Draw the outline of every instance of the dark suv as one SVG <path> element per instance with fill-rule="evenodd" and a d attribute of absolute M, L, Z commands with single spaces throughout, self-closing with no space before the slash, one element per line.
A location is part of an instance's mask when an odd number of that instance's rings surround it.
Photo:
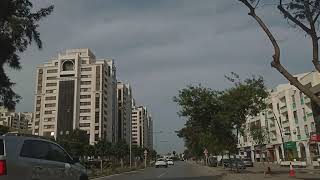
<path fill-rule="evenodd" d="M 7 134 L 0 137 L 0 179 L 3 180 L 74 180 L 87 180 L 88 178 L 85 168 L 80 164 L 78 160 L 73 159 L 61 146 L 56 143 L 39 137 L 15 134 Z"/>

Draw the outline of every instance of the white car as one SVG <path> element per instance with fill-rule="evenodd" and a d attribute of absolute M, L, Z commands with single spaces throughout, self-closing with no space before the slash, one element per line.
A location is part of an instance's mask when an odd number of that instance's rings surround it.
<path fill-rule="evenodd" d="M 166 160 L 162 158 L 158 159 L 157 160 L 155 163 L 155 167 L 157 168 L 159 167 L 163 167 L 167 168 L 168 166 L 168 164 Z"/>
<path fill-rule="evenodd" d="M 172 159 L 168 159 L 167 162 L 168 165 L 174 165 L 174 163 Z"/>

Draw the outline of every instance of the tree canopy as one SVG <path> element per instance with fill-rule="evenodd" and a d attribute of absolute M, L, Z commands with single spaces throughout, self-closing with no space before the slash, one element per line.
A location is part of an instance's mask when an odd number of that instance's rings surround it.
<path fill-rule="evenodd" d="M 7 65 L 11 68 L 16 69 L 21 69 L 19 54 L 25 51 L 30 44 L 35 43 L 40 50 L 42 47 L 42 42 L 40 38 L 40 34 L 38 30 L 39 25 L 39 21 L 43 18 L 49 15 L 53 10 L 53 6 L 46 7 L 34 12 L 32 3 L 28 0 L 1 0 L 0 3 L 0 106 L 4 106 L 10 110 L 15 108 L 16 103 L 22 98 L 14 92 L 12 88 L 14 84 L 7 75 L 4 69 L 4 66 Z"/>
<path fill-rule="evenodd" d="M 226 78 L 233 83 L 233 86 L 223 91 L 213 90 L 200 85 L 196 86 L 189 86 L 179 91 L 178 95 L 172 99 L 181 107 L 178 113 L 178 115 L 186 118 L 185 127 L 178 131 L 177 135 L 185 140 L 185 145 L 188 149 L 188 153 L 196 157 L 203 156 L 203 152 L 205 148 L 209 150 L 209 152 L 216 154 L 223 152 L 225 150 L 232 152 L 236 151 L 237 140 L 238 134 L 243 132 L 242 125 L 245 123 L 248 116 L 254 116 L 266 108 L 265 99 L 269 96 L 262 77 L 253 77 L 245 79 L 244 81 L 240 80 L 238 75 L 232 72 L 231 75 Z"/>

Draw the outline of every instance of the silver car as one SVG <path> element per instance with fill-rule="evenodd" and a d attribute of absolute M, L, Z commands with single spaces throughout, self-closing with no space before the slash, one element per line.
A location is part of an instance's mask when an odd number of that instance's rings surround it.
<path fill-rule="evenodd" d="M 13 134 L 8 134 L 0 137 L 0 179 L 3 180 L 74 180 L 88 180 L 85 168 L 80 164 L 78 160 L 73 159 L 61 146 L 51 141 L 37 137 L 31 137 L 23 135 Z"/>

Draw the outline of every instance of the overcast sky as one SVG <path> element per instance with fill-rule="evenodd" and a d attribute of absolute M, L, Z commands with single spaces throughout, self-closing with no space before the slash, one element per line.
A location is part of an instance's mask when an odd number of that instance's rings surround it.
<path fill-rule="evenodd" d="M 263 75 L 270 89 L 277 84 L 286 82 L 277 71 L 270 67 L 272 48 L 268 40 L 255 23 L 247 14 L 247 9 L 236 0 L 89 0 L 33 0 L 36 8 L 46 6 L 53 3 L 55 6 L 54 13 L 42 21 L 39 28 L 44 45 L 41 51 L 34 47 L 30 47 L 20 58 L 24 68 L 19 72 L 8 70 L 17 84 L 15 89 L 24 98 L 17 107 L 17 111 L 32 111 L 34 104 L 35 67 L 62 52 L 67 48 L 90 48 L 97 58 L 114 58 L 116 62 L 118 79 L 130 83 L 137 103 L 148 107 L 154 119 L 154 131 L 164 131 L 157 135 L 157 146 L 161 153 L 174 150 L 183 151 L 183 141 L 177 137 L 174 131 L 183 127 L 185 121 L 177 116 L 178 107 L 172 100 L 179 90 L 190 84 L 200 84 L 216 89 L 222 89 L 231 85 L 223 76 L 232 71 L 238 73 L 244 78 L 252 74 L 258 74 Z M 272 6 L 266 6 L 257 10 L 257 11 L 271 28 L 279 42 L 282 49 L 282 61 L 292 73 L 299 73 L 312 71 L 310 42 L 303 32 L 290 28 L 288 24 Z"/>

